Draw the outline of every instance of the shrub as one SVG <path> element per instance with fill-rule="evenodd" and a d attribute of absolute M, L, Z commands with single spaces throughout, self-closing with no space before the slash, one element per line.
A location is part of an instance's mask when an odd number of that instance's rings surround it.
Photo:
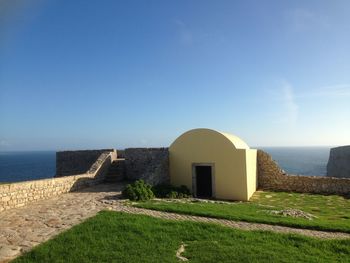
<path fill-rule="evenodd" d="M 154 198 L 154 194 L 153 194 L 151 186 L 143 181 L 144 180 L 138 180 L 131 184 L 128 184 L 126 187 L 122 192 L 123 197 L 127 198 L 133 201 L 145 201 Z"/>
<path fill-rule="evenodd" d="M 191 197 L 191 194 L 189 190 L 186 186 L 183 185 L 179 187 L 177 187 L 167 184 L 161 184 L 153 187 L 152 190 L 155 196 L 159 198 L 186 198 Z"/>

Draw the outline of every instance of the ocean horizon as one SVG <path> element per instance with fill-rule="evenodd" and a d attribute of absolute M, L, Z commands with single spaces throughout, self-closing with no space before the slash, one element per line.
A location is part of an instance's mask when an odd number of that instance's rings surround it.
<path fill-rule="evenodd" d="M 260 149 L 265 151 L 271 155 L 272 157 L 286 173 L 294 175 L 321 176 L 327 176 L 327 165 L 329 157 L 331 146 L 313 146 L 311 147 L 261 147 Z"/>
<path fill-rule="evenodd" d="M 48 178 L 52 178 L 55 174 L 56 168 L 56 151 L 2 151 L 0 154 L 0 182 L 16 182 Z M 279 164 L 281 168 L 289 174 L 298 175 L 326 176 L 327 173 L 326 168 L 331 147 L 324 146 L 316 147 L 256 147 L 269 153 L 275 161 Z"/>

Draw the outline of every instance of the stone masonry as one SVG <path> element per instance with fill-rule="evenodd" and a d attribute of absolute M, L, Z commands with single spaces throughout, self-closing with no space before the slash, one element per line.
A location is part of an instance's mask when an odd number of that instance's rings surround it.
<path fill-rule="evenodd" d="M 284 172 L 272 158 L 269 154 L 261 150 L 258 150 L 257 158 L 258 168 L 258 188 L 266 190 L 289 191 L 307 193 L 334 194 L 350 195 L 350 178 L 336 178 L 332 177 L 310 176 L 289 175 Z"/>
<path fill-rule="evenodd" d="M 153 185 L 161 183 L 169 183 L 170 179 L 168 170 L 169 166 L 169 155 L 168 148 L 129 148 L 124 150 L 125 157 L 126 179 L 131 180 L 143 179 L 144 181 Z"/>
<path fill-rule="evenodd" d="M 29 181 L 14 183 L 0 185 L 0 212 L 12 208 L 21 207 L 38 200 L 46 199 L 83 188 L 92 185 L 98 184 L 104 181 L 104 178 L 112 162 L 116 156 L 114 152 L 106 153 L 104 151 L 91 167 L 89 172 L 80 175 L 59 177 L 47 179 Z"/>
<path fill-rule="evenodd" d="M 55 177 L 57 177 L 87 173 L 92 173 L 89 170 L 97 161 L 101 154 L 116 151 L 112 149 L 102 149 L 100 150 L 90 150 L 68 151 L 62 151 L 56 153 L 56 173 Z"/>
<path fill-rule="evenodd" d="M 110 168 L 112 162 L 117 159 L 117 155 L 116 151 L 107 152 L 106 150 L 101 150 L 99 156 L 89 168 L 84 168 L 85 172 L 74 176 L 66 176 L 47 179 L 30 181 L 0 185 L 0 212 L 12 208 L 24 206 L 29 203 L 38 200 L 45 199 L 82 188 L 100 183 L 105 180 L 105 176 Z M 287 175 L 269 155 L 259 149 L 257 157 L 258 173 L 258 188 L 267 190 L 288 191 L 311 193 L 339 194 L 350 195 L 350 178 L 342 178 L 311 176 L 305 176 Z M 125 178 L 132 181 L 142 179 L 153 185 L 161 183 L 169 183 L 169 155 L 168 148 L 129 148 L 124 150 L 125 160 Z M 68 167 L 72 165 L 76 161 L 72 161 L 70 165 L 66 165 L 64 170 L 68 173 L 69 171 Z M 57 166 L 64 167 L 59 160 L 68 160 L 58 158 Z M 74 156 L 72 152 L 67 156 Z M 83 151 L 89 155 L 91 152 Z M 85 158 L 80 158 L 80 163 Z M 72 170 L 77 171 L 73 166 Z M 75 156 L 81 155 L 80 153 Z"/>

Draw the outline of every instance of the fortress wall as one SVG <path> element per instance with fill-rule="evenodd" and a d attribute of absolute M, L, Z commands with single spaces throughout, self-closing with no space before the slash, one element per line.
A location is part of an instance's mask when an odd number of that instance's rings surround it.
<path fill-rule="evenodd" d="M 58 177 L 72 175 L 76 175 L 86 173 L 90 173 L 94 171 L 89 171 L 92 167 L 92 166 L 98 159 L 102 153 L 108 153 L 116 150 L 110 149 L 102 149 L 100 150 L 90 150 L 68 151 L 64 151 L 56 152 L 56 173 L 55 177 Z"/>
<path fill-rule="evenodd" d="M 144 181 L 153 185 L 161 183 L 170 183 L 169 170 L 169 153 L 168 148 L 128 148 L 124 150 L 125 160 L 126 174 L 125 176 L 127 180 L 132 180 L 143 179 Z"/>
<path fill-rule="evenodd" d="M 104 179 L 107 172 L 111 164 L 117 157 L 117 151 L 99 150 L 97 151 L 77 151 L 80 153 L 68 152 L 64 152 L 58 153 L 59 158 L 57 164 L 64 173 L 75 173 L 79 170 L 74 167 L 74 163 L 83 163 L 85 159 L 89 161 L 90 166 L 84 169 L 85 172 L 74 176 L 64 176 L 47 179 L 5 184 L 0 184 L 0 212 L 7 209 L 23 206 L 34 201 L 45 199 L 63 194 L 71 191 L 75 191 L 85 187 L 101 183 Z M 270 155 L 258 149 L 257 158 L 258 188 L 265 190 L 288 191 L 307 193 L 332 194 L 350 194 L 350 178 L 320 177 L 322 176 L 303 176 L 289 175 L 284 172 L 272 158 Z M 142 179 L 151 184 L 169 183 L 169 153 L 168 148 L 127 148 L 123 153 L 125 157 L 126 177 L 129 180 L 133 180 Z M 99 151 L 99 155 L 91 165 L 90 159 Z M 79 161 L 72 161 L 73 156 L 78 156 Z M 87 165 L 78 165 L 80 170 Z M 88 157 L 84 158 L 82 153 L 86 153 Z M 67 163 L 61 165 L 60 160 Z"/>
<path fill-rule="evenodd" d="M 103 152 L 90 168 L 88 173 L 81 174 L 73 176 L 68 176 L 46 179 L 29 181 L 6 184 L 0 184 L 0 212 L 12 208 L 24 206 L 34 201 L 45 199 L 60 195 L 67 192 L 76 191 L 82 188 L 101 183 L 104 179 L 110 165 L 115 157 L 114 152 Z"/>
<path fill-rule="evenodd" d="M 312 176 L 290 175 L 286 174 L 271 157 L 270 155 L 263 151 L 258 150 L 258 161 L 257 159 L 258 167 L 258 188 L 265 190 L 290 191 L 304 193 L 334 194 L 350 194 L 350 178 L 341 178 L 317 176 Z"/>

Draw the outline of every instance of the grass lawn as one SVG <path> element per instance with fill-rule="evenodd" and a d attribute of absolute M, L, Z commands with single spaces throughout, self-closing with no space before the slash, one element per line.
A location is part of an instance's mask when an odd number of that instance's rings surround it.
<path fill-rule="evenodd" d="M 212 224 L 181 221 L 172 221 L 143 216 L 108 211 L 103 211 L 96 216 L 44 243 L 35 248 L 30 252 L 15 260 L 15 262 L 113 262 L 179 262 L 175 255 L 182 242 L 186 245 L 182 256 L 187 257 L 190 262 L 312 262 L 350 262 L 350 240 L 320 240 L 293 235 L 264 232 L 236 230 Z"/>
<path fill-rule="evenodd" d="M 156 201 L 141 202 L 134 206 L 150 209 L 209 217 L 222 218 L 234 220 L 272 224 L 314 229 L 329 231 L 337 231 L 350 232 L 350 200 L 344 197 L 333 195 L 328 196 L 312 194 L 305 194 L 295 193 L 259 191 L 255 193 L 250 202 L 235 202 L 222 204 L 218 203 L 188 202 L 187 203 Z M 318 217 L 311 220 L 286 216 L 270 214 L 269 211 L 274 210 L 282 210 L 287 208 L 298 209 Z"/>

